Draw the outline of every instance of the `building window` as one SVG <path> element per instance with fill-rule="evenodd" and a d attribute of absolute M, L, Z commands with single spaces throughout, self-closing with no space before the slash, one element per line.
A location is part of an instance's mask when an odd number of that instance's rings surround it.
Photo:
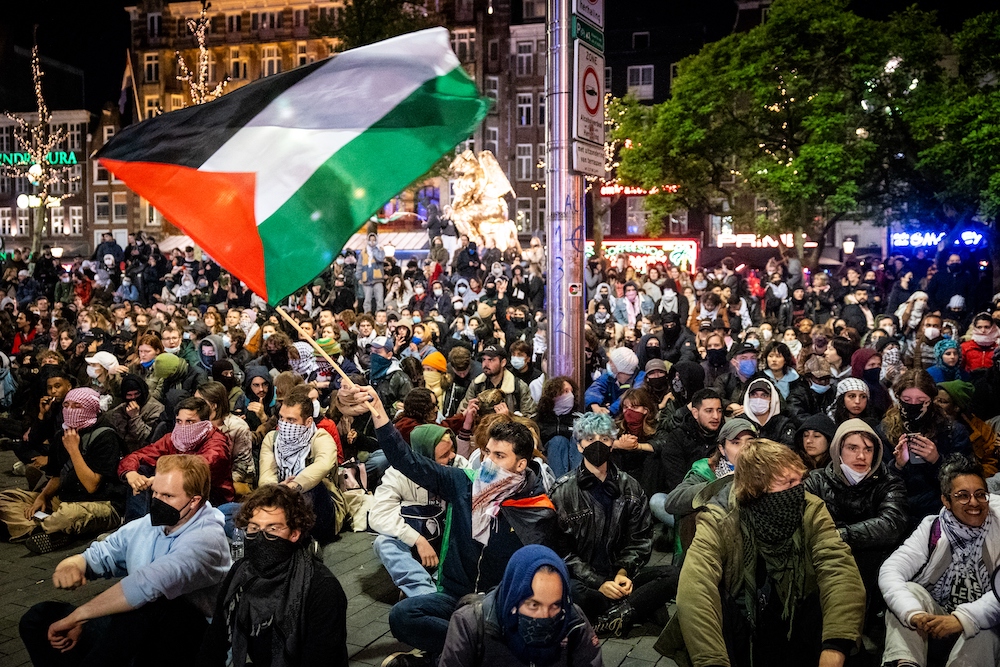
<path fill-rule="evenodd" d="M 146 83 L 159 81 L 159 53 L 146 53 L 144 56 L 144 67 L 145 79 Z"/>
<path fill-rule="evenodd" d="M 669 233 L 673 235 L 683 235 L 688 233 L 688 215 L 686 210 L 682 210 L 669 215 Z"/>
<path fill-rule="evenodd" d="M 536 180 L 543 183 L 545 179 L 545 170 L 546 150 L 544 142 L 537 144 L 537 156 L 535 164 L 536 168 Z"/>
<path fill-rule="evenodd" d="M 68 150 L 73 151 L 78 151 L 82 150 L 83 146 L 82 138 L 83 134 L 83 125 L 79 123 L 73 123 L 68 125 L 67 146 Z"/>
<path fill-rule="evenodd" d="M 147 16 L 147 20 L 148 38 L 157 38 L 161 36 L 162 21 L 162 17 L 161 13 L 149 13 Z"/>
<path fill-rule="evenodd" d="M 452 48 L 461 63 L 475 61 L 475 56 L 476 34 L 474 29 L 452 30 L 451 39 Z"/>
<path fill-rule="evenodd" d="M 495 39 L 489 41 L 488 46 L 488 58 L 490 63 L 497 63 L 499 59 L 499 40 Z"/>
<path fill-rule="evenodd" d="M 516 46 L 517 51 L 516 62 L 516 72 L 517 76 L 529 76 L 534 74 L 533 48 L 534 46 L 533 42 L 518 42 Z"/>
<path fill-rule="evenodd" d="M 233 48 L 230 50 L 231 70 L 231 79 L 247 79 L 247 61 L 241 58 L 239 48 Z"/>
<path fill-rule="evenodd" d="M 82 234 L 83 226 L 83 206 L 69 206 L 69 215 L 70 223 L 66 234 L 78 235 Z"/>
<path fill-rule="evenodd" d="M 293 17 L 293 23 L 294 27 L 304 27 L 308 25 L 308 9 L 298 9 L 294 10 Z"/>
<path fill-rule="evenodd" d="M 0 235 L 7 236 L 12 236 L 12 209 L 9 207 L 2 207 L 0 210 Z"/>
<path fill-rule="evenodd" d="M 626 233 L 631 236 L 642 235 L 645 233 L 647 214 L 644 204 L 644 197 L 640 196 L 626 197 Z"/>
<path fill-rule="evenodd" d="M 545 122 L 546 96 L 544 92 L 539 92 L 537 98 L 537 123 L 539 127 L 545 127 Z"/>
<path fill-rule="evenodd" d="M 128 215 L 127 194 L 123 192 L 117 192 L 113 194 L 113 207 L 114 223 L 123 223 L 127 222 Z"/>
<path fill-rule="evenodd" d="M 605 80 L 604 82 L 605 86 L 604 90 L 607 92 L 611 92 L 612 88 L 612 67 L 606 66 L 604 76 Z"/>
<path fill-rule="evenodd" d="M 261 76 L 267 77 L 281 72 L 281 57 L 280 52 L 277 46 L 264 46 L 262 52 Z"/>
<path fill-rule="evenodd" d="M 639 51 L 648 49 L 650 44 L 650 32 L 634 32 L 632 35 L 632 47 L 634 51 Z"/>
<path fill-rule="evenodd" d="M 145 199 L 140 199 L 140 206 L 144 222 L 146 226 L 158 227 L 161 223 L 161 219 L 155 208 Z"/>
<path fill-rule="evenodd" d="M 307 42 L 298 42 L 296 46 L 296 66 L 302 66 L 308 63 Z"/>
<path fill-rule="evenodd" d="M 283 12 L 261 12 L 252 15 L 251 24 L 251 30 L 272 30 L 282 27 L 283 19 Z"/>
<path fill-rule="evenodd" d="M 213 52 L 209 52 L 208 57 L 208 80 L 212 82 L 219 81 L 217 60 L 215 55 Z"/>
<path fill-rule="evenodd" d="M 518 126 L 530 126 L 532 123 L 532 114 L 533 102 L 531 93 L 518 93 L 516 97 Z"/>
<path fill-rule="evenodd" d="M 536 200 L 537 202 L 536 206 L 537 208 L 537 217 L 536 221 L 539 229 L 543 228 L 545 224 L 546 198 L 545 197 L 541 197 Z"/>
<path fill-rule="evenodd" d="M 68 191 L 71 193 L 78 193 L 82 190 L 83 170 L 83 165 L 77 164 L 72 167 L 68 172 L 69 181 L 68 186 Z"/>
<path fill-rule="evenodd" d="M 176 110 L 184 108 L 184 99 L 183 95 L 177 94 L 172 94 L 170 98 L 171 100 L 171 110 Z"/>
<path fill-rule="evenodd" d="M 670 69 L 670 85 L 672 86 L 674 81 L 679 75 L 679 63 L 676 62 L 671 64 Z"/>
<path fill-rule="evenodd" d="M 99 162 L 95 160 L 94 162 L 95 172 L 94 183 L 107 183 L 109 180 L 109 173 Z"/>
<path fill-rule="evenodd" d="M 19 176 L 14 179 L 14 183 L 15 193 L 29 193 L 31 190 L 28 180 L 26 176 Z"/>
<path fill-rule="evenodd" d="M 546 14 L 546 5 L 545 0 L 523 0 L 523 19 L 544 18 Z"/>
<path fill-rule="evenodd" d="M 144 117 L 147 119 L 154 117 L 157 113 L 159 109 L 159 100 L 158 96 L 147 96 L 145 99 L 145 112 Z"/>
<path fill-rule="evenodd" d="M 485 95 L 495 101 L 498 100 L 499 77 L 495 76 L 487 76 L 485 80 Z"/>
<path fill-rule="evenodd" d="M 106 143 L 114 136 L 116 131 L 114 126 L 103 126 L 103 142 Z"/>
<path fill-rule="evenodd" d="M 516 198 L 516 221 L 521 229 L 531 229 L 532 225 L 532 200 L 529 198 Z"/>
<path fill-rule="evenodd" d="M 0 152 L 11 152 L 13 149 L 13 126 L 7 126 L 3 127 L 0 127 Z"/>
<path fill-rule="evenodd" d="M 242 30 L 242 14 L 233 14 L 227 16 L 227 32 L 232 33 L 240 33 Z"/>
<path fill-rule="evenodd" d="M 653 99 L 654 93 L 653 79 L 654 69 L 654 65 L 645 65 L 641 66 L 629 66 L 627 72 L 628 92 L 634 95 L 640 100 L 649 100 Z"/>
<path fill-rule="evenodd" d="M 95 193 L 95 222 L 107 222 L 110 216 L 110 196 L 105 193 Z"/>
<path fill-rule="evenodd" d="M 57 206 L 49 209 L 49 218 L 50 224 L 49 230 L 52 235 L 67 233 L 64 227 L 64 206 Z"/>
<path fill-rule="evenodd" d="M 177 19 L 176 27 L 177 25 L 176 33 L 178 38 L 182 38 L 188 35 L 188 30 L 185 18 L 181 17 Z"/>
<path fill-rule="evenodd" d="M 0 194 L 10 194 L 12 191 L 12 183 L 10 178 L 5 176 L 0 176 Z"/>
<path fill-rule="evenodd" d="M 485 129 L 485 150 L 489 151 L 496 157 L 498 150 L 498 128 L 496 127 L 487 126 Z"/>
<path fill-rule="evenodd" d="M 519 181 L 530 181 L 534 172 L 532 161 L 532 144 L 517 144 L 516 149 L 516 179 Z"/>
<path fill-rule="evenodd" d="M 26 208 L 17 208 L 17 234 L 25 236 L 29 234 L 31 226 L 30 223 L 30 210 Z"/>

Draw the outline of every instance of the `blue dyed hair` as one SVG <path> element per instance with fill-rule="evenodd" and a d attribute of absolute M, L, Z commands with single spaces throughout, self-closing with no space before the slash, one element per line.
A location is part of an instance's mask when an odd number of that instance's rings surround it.
<path fill-rule="evenodd" d="M 575 420 L 573 426 L 573 437 L 578 442 L 584 440 L 606 435 L 615 438 L 619 432 L 610 415 L 591 412 L 586 412 Z"/>

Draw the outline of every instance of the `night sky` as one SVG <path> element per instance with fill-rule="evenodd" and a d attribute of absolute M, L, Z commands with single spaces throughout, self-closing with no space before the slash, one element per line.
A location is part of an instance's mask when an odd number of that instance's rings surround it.
<path fill-rule="evenodd" d="M 27 60 L 15 53 L 14 46 L 30 50 L 32 26 L 38 23 L 38 39 L 42 55 L 81 70 L 84 76 L 49 65 L 45 67 L 52 93 L 46 90 L 54 108 L 78 108 L 85 89 L 85 107 L 97 113 L 107 102 L 117 102 L 129 39 L 129 21 L 123 0 L 22 0 L 14 10 L 6 8 L 0 22 L 0 109 L 29 109 L 32 102 Z M 661 2 L 673 7 L 679 16 L 702 19 L 707 25 L 706 33 L 711 39 L 724 35 L 732 28 L 736 5 L 728 0 L 637 0 Z M 983 11 L 997 7 L 997 3 L 984 0 L 917 0 L 915 4 L 925 9 L 938 11 L 939 23 L 950 31 L 960 27 L 963 21 Z M 882 18 L 911 4 L 915 0 L 855 0 L 851 5 L 857 13 L 874 18 Z M 605 0 L 609 7 L 618 2 L 627 3 L 634 0 Z"/>

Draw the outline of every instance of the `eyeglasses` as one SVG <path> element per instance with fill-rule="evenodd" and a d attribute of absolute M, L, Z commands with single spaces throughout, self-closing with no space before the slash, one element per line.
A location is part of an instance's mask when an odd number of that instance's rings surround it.
<path fill-rule="evenodd" d="M 969 505 L 973 497 L 974 497 L 978 503 L 988 503 L 990 495 L 986 490 L 979 490 L 972 494 L 967 491 L 961 491 L 950 495 L 960 504 L 963 505 Z"/>
<path fill-rule="evenodd" d="M 270 525 L 263 529 L 258 525 L 251 523 L 246 526 L 246 534 L 248 538 L 252 539 L 259 535 L 263 535 L 268 540 L 284 539 L 284 535 L 280 534 L 287 530 L 287 526 L 281 525 Z"/>

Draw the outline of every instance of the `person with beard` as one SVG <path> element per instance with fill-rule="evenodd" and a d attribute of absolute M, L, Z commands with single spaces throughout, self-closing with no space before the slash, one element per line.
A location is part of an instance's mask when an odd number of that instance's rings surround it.
<path fill-rule="evenodd" d="M 123 439 L 126 452 L 133 452 L 147 445 L 164 409 L 163 404 L 151 397 L 148 385 L 142 378 L 132 374 L 125 374 L 121 381 L 121 390 L 122 402 L 107 415 L 108 423 Z"/>
<path fill-rule="evenodd" d="M 574 438 L 584 463 L 558 481 L 551 493 L 563 539 L 564 557 L 571 573 L 573 594 L 598 634 L 625 637 L 635 622 L 656 621 L 656 615 L 665 616 L 665 602 L 675 597 L 678 573 L 674 566 L 647 567 L 652 549 L 652 520 L 646 495 L 638 481 L 615 464 L 612 453 L 618 430 L 608 415 L 585 413 L 574 422 Z"/>
<path fill-rule="evenodd" d="M 852 293 L 856 303 L 850 303 L 844 307 L 841 316 L 845 321 L 848 327 L 854 328 L 862 337 L 874 328 L 874 315 L 868 304 L 870 295 L 868 284 L 861 283 L 857 285 Z"/>
<path fill-rule="evenodd" d="M 988 313 L 984 312 L 975 316 L 972 323 L 972 333 L 970 339 L 961 344 L 961 348 L 963 360 L 962 369 L 969 373 L 990 368 L 1000 339 L 1000 328 L 993 321 L 992 316 Z"/>
<path fill-rule="evenodd" d="M 483 373 L 473 380 L 459 408 L 459 412 L 464 413 L 470 401 L 476 398 L 485 391 L 498 388 L 504 395 L 504 402 L 509 411 L 532 419 L 536 410 L 536 405 L 531 397 L 528 384 L 516 378 L 512 372 L 507 369 L 507 356 L 502 346 L 490 345 L 482 350 L 482 361 Z"/>
<path fill-rule="evenodd" d="M 692 665 L 800 665 L 841 666 L 860 638 L 864 613 L 865 589 L 850 550 L 842 539 L 822 500 L 804 492 L 802 463 L 789 447 L 760 437 L 747 443 L 741 450 L 733 481 L 734 502 L 728 510 L 710 505 L 699 517 L 698 529 L 687 553 L 678 586 L 677 612 L 654 645 L 660 653 L 671 657 L 684 652 Z"/>
<path fill-rule="evenodd" d="M 58 440 L 53 439 L 44 471 L 50 478 L 40 493 L 13 488 L 0 494 L 0 518 L 4 523 L 12 541 L 23 541 L 31 553 L 44 554 L 65 546 L 74 535 L 96 534 L 120 526 L 125 492 L 114 473 L 122 446 L 121 438 L 114 430 L 98 422 L 100 407 L 98 393 L 91 388 L 78 388 L 68 392 L 62 402 L 63 432 Z"/>
<path fill-rule="evenodd" d="M 210 485 L 209 467 L 200 457 L 188 455 L 165 456 L 158 461 L 154 485 L 154 509 L 146 518 L 127 524 L 101 541 L 94 541 L 84 553 L 63 559 L 54 570 L 53 583 L 57 589 L 75 590 L 96 577 L 122 577 L 118 582 L 78 608 L 64 602 L 47 601 L 34 605 L 20 620 L 20 635 L 35 666 L 69 664 L 126 665 L 136 661 L 156 667 L 190 664 L 196 656 L 220 586 L 232 562 L 220 512 L 207 502 Z"/>
<path fill-rule="evenodd" d="M 680 483 L 695 461 L 705 458 L 712 452 L 718 442 L 718 431 L 723 422 L 722 397 L 714 390 L 707 387 L 694 392 L 683 416 L 676 427 L 666 430 L 662 424 L 659 431 L 666 432 L 666 437 L 656 439 L 642 486 L 651 494 L 669 493 Z"/>
<path fill-rule="evenodd" d="M 512 557 L 497 588 L 484 596 L 478 596 L 460 607 L 451 620 L 439 667 L 466 667 L 473 665 L 496 667 L 528 667 L 532 665 L 564 664 L 579 667 L 600 667 L 603 663 L 599 641 L 580 607 L 574 604 L 570 578 L 565 562 L 552 550 L 542 546 L 532 545 L 519 549 Z"/>
<path fill-rule="evenodd" d="M 876 414 L 884 414 L 891 404 L 891 399 L 887 391 L 880 381 L 882 359 L 880 354 L 872 348 L 861 348 L 854 353 L 851 358 L 852 377 L 863 380 L 869 389 L 869 402 Z"/>
<path fill-rule="evenodd" d="M 794 445 L 794 436 L 798 425 L 795 420 L 783 410 L 780 394 L 770 380 L 762 377 L 751 380 L 744 395 L 743 408 L 743 416 L 758 425 L 760 437 L 780 442 L 790 447 Z"/>
<path fill-rule="evenodd" d="M 685 321 L 678 313 L 668 312 L 662 316 L 662 331 L 661 360 L 674 364 L 683 361 L 697 361 L 699 356 L 693 334 L 681 323 Z"/>
<path fill-rule="evenodd" d="M 346 639 L 347 598 L 338 580 L 323 563 L 314 549 L 310 533 L 315 523 L 314 512 L 303 495 L 281 485 L 267 485 L 258 489 L 246 499 L 236 518 L 236 525 L 246 531 L 244 558 L 235 564 L 222 584 L 210 626 L 203 639 L 195 667 L 242 667 L 247 664 L 301 667 L 320 664 L 343 667 L 348 665 Z"/>
<path fill-rule="evenodd" d="M 729 352 L 728 370 L 717 376 L 713 386 L 723 398 L 724 406 L 727 416 L 739 416 L 743 414 L 742 398 L 746 384 L 758 371 L 758 348 L 750 343 L 745 342 L 738 345 L 734 345 Z"/>
<path fill-rule="evenodd" d="M 968 431 L 965 426 L 947 418 L 943 410 L 934 400 L 939 392 L 930 376 L 923 370 L 910 370 L 903 374 L 893 386 L 894 405 L 888 410 L 879 428 L 884 441 L 888 443 L 884 457 L 887 464 L 905 482 L 910 510 L 911 523 L 914 527 L 927 515 L 937 513 L 941 508 L 941 488 L 938 481 L 938 474 L 945 458 L 954 453 L 971 456 L 972 450 Z"/>
<path fill-rule="evenodd" d="M 37 400 L 37 409 L 26 409 L 26 438 L 5 442 L 4 446 L 12 450 L 21 465 L 25 467 L 29 490 L 34 490 L 48 461 L 48 457 L 53 444 L 58 444 L 63 432 L 62 425 L 62 406 L 64 398 L 73 387 L 74 381 L 71 375 L 60 367 L 45 365 L 39 371 L 35 384 L 42 393 Z"/>
<path fill-rule="evenodd" d="M 548 544 L 556 538 L 555 512 L 539 476 L 529 464 L 534 450 L 534 437 L 527 427 L 515 421 L 491 425 L 481 465 L 474 476 L 454 466 L 443 466 L 412 451 L 391 423 L 376 392 L 371 387 L 360 387 L 346 399 L 349 404 L 371 405 L 374 409 L 373 421 L 377 429 L 378 442 L 391 465 L 415 483 L 451 504 L 450 536 L 440 566 L 439 592 L 405 599 L 392 608 L 389 618 L 390 628 L 397 639 L 419 650 L 424 654 L 394 654 L 383 663 L 387 667 L 430 665 L 443 652 L 449 621 L 461 597 L 470 593 L 488 590 L 502 580 L 504 569 L 516 550 L 527 544 Z"/>

